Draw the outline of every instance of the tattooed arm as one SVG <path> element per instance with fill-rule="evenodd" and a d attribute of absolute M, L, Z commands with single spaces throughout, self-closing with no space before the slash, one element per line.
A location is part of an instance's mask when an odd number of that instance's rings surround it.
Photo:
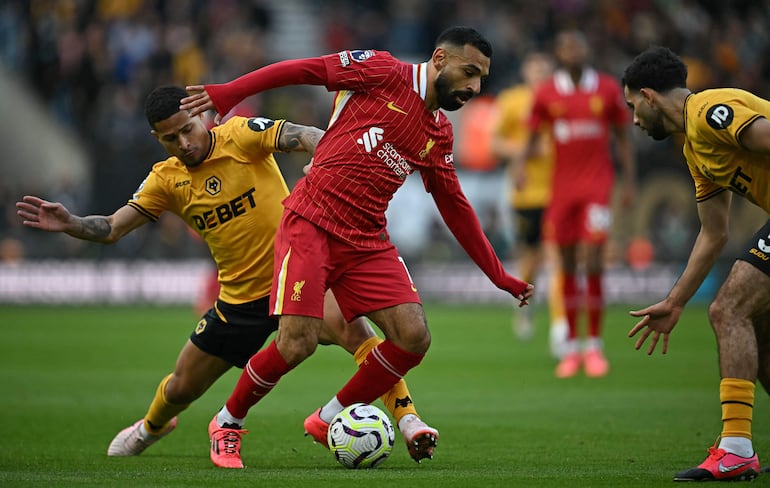
<path fill-rule="evenodd" d="M 313 155 L 318 142 L 325 132 L 321 129 L 311 126 L 307 126 L 296 124 L 286 121 L 282 127 L 278 142 L 278 146 L 280 150 L 285 152 L 296 151 L 305 151 Z"/>
<path fill-rule="evenodd" d="M 34 196 L 24 196 L 22 201 L 16 203 L 17 213 L 23 220 L 23 225 L 51 232 L 63 232 L 80 239 L 105 243 L 114 243 L 133 230 L 150 221 L 136 210 L 127 205 L 122 207 L 110 216 L 93 215 L 82 217 L 71 214 L 65 206 L 57 202 L 49 202 Z"/>

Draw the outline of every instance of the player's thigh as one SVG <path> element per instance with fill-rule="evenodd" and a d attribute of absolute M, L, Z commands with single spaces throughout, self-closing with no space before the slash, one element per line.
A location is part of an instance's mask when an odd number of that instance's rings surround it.
<path fill-rule="evenodd" d="M 330 284 L 345 320 L 351 321 L 357 317 L 367 315 L 371 312 L 388 308 L 407 303 L 421 303 L 420 297 L 404 260 L 400 257 L 396 248 L 392 245 L 383 249 L 367 249 L 355 248 L 341 244 L 336 244 L 336 248 L 331 250 L 335 271 L 330 276 Z"/>
<path fill-rule="evenodd" d="M 327 288 L 327 280 L 330 267 L 329 241 L 332 240 L 328 233 L 293 212 L 286 211 L 277 232 L 275 243 L 274 278 L 272 283 L 270 309 L 272 314 L 284 316 L 288 315 L 312 317 L 322 319 L 324 315 L 324 299 Z"/>
<path fill-rule="evenodd" d="M 319 340 L 319 344 L 336 344 L 352 354 L 356 351 L 361 344 L 369 338 L 376 334 L 364 316 L 353 319 L 350 323 L 345 320 L 334 296 L 330 289 L 326 294 L 324 308 L 324 318 Z"/>
<path fill-rule="evenodd" d="M 748 241 L 743 253 L 739 255 L 727 277 L 720 288 L 710 308 L 710 314 L 716 319 L 730 320 L 731 316 L 724 316 L 728 314 L 742 318 L 753 318 L 770 312 L 770 220 Z"/>
<path fill-rule="evenodd" d="M 746 261 L 738 259 L 733 265 L 729 274 L 717 292 L 712 306 L 724 310 L 731 310 L 734 314 L 746 318 L 750 318 L 770 311 L 770 277 Z"/>
<path fill-rule="evenodd" d="M 579 210 L 573 202 L 568 200 L 558 199 L 560 200 L 553 200 L 546 209 L 543 216 L 542 238 L 555 243 L 560 247 L 576 244 L 580 240 L 582 233 L 582 225 L 579 219 Z"/>

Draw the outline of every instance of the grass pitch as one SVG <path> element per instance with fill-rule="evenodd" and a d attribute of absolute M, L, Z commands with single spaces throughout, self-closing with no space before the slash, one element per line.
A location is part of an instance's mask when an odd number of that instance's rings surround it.
<path fill-rule="evenodd" d="M 613 307 L 607 312 L 605 340 L 612 371 L 607 378 L 557 380 L 547 346 L 547 317 L 540 311 L 536 338 L 524 344 L 512 335 L 510 308 L 499 306 L 426 305 L 433 342 L 425 361 L 407 377 L 419 413 L 442 433 L 434 460 L 417 465 L 409 458 L 399 432 L 392 456 L 377 470 L 351 472 L 338 465 L 327 451 L 303 436 L 302 420 L 335 392 L 353 372 L 353 359 L 336 346 L 320 347 L 316 354 L 283 379 L 275 391 L 250 411 L 242 453 L 247 470 L 215 469 L 208 459 L 207 423 L 232 390 L 240 370 L 233 370 L 181 415 L 175 432 L 136 458 L 108 458 L 105 451 L 114 434 L 143 415 L 161 378 L 172 370 L 176 355 L 198 319 L 189 308 L 154 307 L 0 307 L 0 486 L 113 487 L 283 486 L 312 487 L 368 486 L 495 487 L 644 487 L 671 486 L 674 472 L 698 464 L 721 429 L 716 344 L 702 306 L 689 306 L 673 334 L 668 355 L 651 357 L 633 349 L 633 341 L 625 336 L 636 320 L 626 314 L 629 307 Z M 770 400 L 760 386 L 754 411 L 754 442 L 762 460 L 770 461 Z M 754 486 L 770 486 L 770 475 L 756 479 Z"/>

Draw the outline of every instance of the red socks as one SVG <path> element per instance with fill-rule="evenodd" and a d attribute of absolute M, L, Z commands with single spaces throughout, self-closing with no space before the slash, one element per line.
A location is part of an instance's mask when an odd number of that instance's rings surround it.
<path fill-rule="evenodd" d="M 564 273 L 562 285 L 565 311 L 568 324 L 568 338 L 572 340 L 577 338 L 577 317 L 580 300 L 579 300 L 577 283 L 575 274 Z"/>
<path fill-rule="evenodd" d="M 602 321 L 604 309 L 602 279 L 601 275 L 589 275 L 587 278 L 587 295 L 588 329 L 589 337 L 601 338 L 602 328 Z"/>
<path fill-rule="evenodd" d="M 601 337 L 601 330 L 604 308 L 602 279 L 602 275 L 587 275 L 586 305 L 588 320 L 588 337 L 593 337 L 597 338 Z M 577 328 L 577 319 L 581 301 L 580 289 L 578 289 L 576 275 L 564 274 L 563 279 L 563 286 L 565 313 L 569 324 L 569 338 L 574 339 L 578 337 Z"/>
<path fill-rule="evenodd" d="M 286 362 L 279 352 L 273 340 L 269 346 L 252 356 L 243 370 L 234 390 L 226 403 L 227 410 L 236 418 L 245 418 L 249 409 L 267 395 L 277 383 L 281 377 L 292 369 Z"/>
<path fill-rule="evenodd" d="M 358 402 L 371 403 L 389 390 L 411 369 L 419 364 L 423 358 L 425 354 L 415 354 L 399 348 L 390 341 L 386 340 L 374 348 L 367 356 L 356 373 L 336 395 L 339 402 L 343 405 L 348 405 Z"/>

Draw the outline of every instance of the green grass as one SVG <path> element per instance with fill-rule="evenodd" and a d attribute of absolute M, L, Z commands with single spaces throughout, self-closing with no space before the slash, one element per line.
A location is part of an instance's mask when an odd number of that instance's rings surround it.
<path fill-rule="evenodd" d="M 214 469 L 208 458 L 207 423 L 227 397 L 241 371 L 234 369 L 182 415 L 176 432 L 136 458 L 107 458 L 106 448 L 115 433 L 144 414 L 160 378 L 172 369 L 176 356 L 197 319 L 188 308 L 136 307 L 0 307 L 0 486 L 101 486 L 193 487 L 198 486 L 374 486 L 489 487 L 496 486 L 573 487 L 642 487 L 671 486 L 672 473 L 700 462 L 721 428 L 715 339 L 705 319 L 705 307 L 688 308 L 673 335 L 668 356 L 646 357 L 626 336 L 634 321 L 621 306 L 607 311 L 605 340 L 612 371 L 607 378 L 556 380 L 553 375 L 554 361 L 548 356 L 545 315 L 538 315 L 538 332 L 534 340 L 524 344 L 512 338 L 509 308 L 498 306 L 426 306 L 434 342 L 424 362 L 407 377 L 420 414 L 442 432 L 435 459 L 417 466 L 409 457 L 399 435 L 393 454 L 378 470 L 349 471 L 336 464 L 329 453 L 303 436 L 302 419 L 326 400 L 352 375 L 353 360 L 337 347 L 324 347 L 282 381 L 275 391 L 251 411 L 242 453 L 247 470 Z M 770 461 L 770 399 L 759 387 L 754 417 L 754 447 Z M 757 479 L 754 486 L 770 486 L 770 475 Z"/>

